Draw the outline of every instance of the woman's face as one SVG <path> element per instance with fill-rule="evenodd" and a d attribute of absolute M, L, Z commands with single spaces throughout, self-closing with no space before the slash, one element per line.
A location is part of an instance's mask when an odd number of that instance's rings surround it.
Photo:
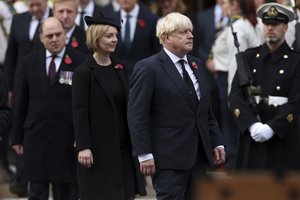
<path fill-rule="evenodd" d="M 99 38 L 97 42 L 98 42 L 98 44 L 100 51 L 99 53 L 109 54 L 115 51 L 115 48 L 118 41 L 117 36 L 118 31 L 117 30 L 115 27 L 111 26 L 110 25 L 102 37 Z"/>

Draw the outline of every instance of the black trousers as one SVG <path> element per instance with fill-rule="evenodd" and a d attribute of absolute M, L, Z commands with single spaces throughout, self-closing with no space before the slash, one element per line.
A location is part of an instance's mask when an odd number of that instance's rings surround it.
<path fill-rule="evenodd" d="M 78 200 L 78 191 L 77 184 L 75 183 L 68 183 L 52 182 L 53 199 L 56 200 Z M 28 200 L 48 200 L 49 198 L 49 190 L 50 182 L 30 182 L 29 192 L 28 196 Z"/>

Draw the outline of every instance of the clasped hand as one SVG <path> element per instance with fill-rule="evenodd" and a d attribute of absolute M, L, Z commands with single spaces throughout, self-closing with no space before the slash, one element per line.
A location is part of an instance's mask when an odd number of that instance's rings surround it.
<path fill-rule="evenodd" d="M 261 143 L 266 141 L 270 139 L 274 134 L 274 132 L 270 126 L 266 124 L 262 124 L 261 122 L 257 122 L 252 125 L 251 126 L 249 130 L 251 135 L 252 139 L 257 142 L 261 142 Z"/>

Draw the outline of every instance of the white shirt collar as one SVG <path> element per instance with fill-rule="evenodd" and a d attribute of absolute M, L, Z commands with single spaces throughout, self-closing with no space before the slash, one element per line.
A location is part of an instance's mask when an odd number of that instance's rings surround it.
<path fill-rule="evenodd" d="M 93 16 L 93 12 L 94 12 L 95 5 L 94 1 L 89 1 L 89 2 L 84 9 L 80 6 L 78 8 L 78 13 L 81 13 L 79 12 L 84 11 L 85 15 L 92 16 Z"/>
<path fill-rule="evenodd" d="M 71 38 L 72 34 L 76 27 L 76 25 L 74 25 L 66 34 L 66 44 L 68 44 Z"/>
<path fill-rule="evenodd" d="M 65 54 L 66 47 L 65 47 L 61 50 L 63 51 L 61 51 L 57 54 L 56 55 L 57 57 L 62 58 L 63 58 L 64 52 Z M 46 58 L 48 58 L 52 56 L 52 53 L 50 52 L 46 49 Z"/>
<path fill-rule="evenodd" d="M 187 56 L 186 55 L 182 58 L 180 58 L 164 47 L 163 48 L 166 53 L 170 58 L 175 65 L 178 61 L 182 59 L 185 60 L 186 63 L 188 63 Z"/>
<path fill-rule="evenodd" d="M 132 18 L 137 18 L 138 16 L 139 10 L 139 6 L 140 5 L 136 4 L 132 11 L 131 10 L 128 14 L 125 10 L 121 9 L 120 11 L 121 17 L 121 19 L 127 18 L 125 17 L 129 14 Z"/>

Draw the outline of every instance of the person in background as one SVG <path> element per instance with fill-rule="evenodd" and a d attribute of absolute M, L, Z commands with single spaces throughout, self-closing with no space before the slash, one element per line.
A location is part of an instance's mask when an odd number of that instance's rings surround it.
<path fill-rule="evenodd" d="M 265 40 L 265 43 L 257 47 L 246 50 L 243 54 L 246 61 L 248 63 L 250 76 L 252 77 L 253 85 L 261 87 L 261 92 L 255 96 L 256 103 L 254 108 L 249 103 L 245 94 L 239 84 L 240 75 L 237 72 L 232 83 L 232 88 L 229 97 L 230 109 L 236 120 L 240 130 L 238 158 L 237 162 L 238 169 L 251 170 L 269 170 L 281 173 L 288 170 L 300 170 L 300 162 L 297 158 L 300 152 L 299 122 L 300 100 L 300 54 L 290 49 L 285 39 L 285 34 L 288 28 L 288 22 L 294 20 L 294 13 L 287 7 L 277 3 L 267 3 L 258 8 L 257 13 L 262 20 Z"/>
<path fill-rule="evenodd" d="M 211 51 L 211 57 L 207 60 L 206 65 L 216 76 L 215 77 L 219 92 L 219 99 L 221 110 L 221 119 L 222 123 L 220 124 L 222 132 L 224 136 L 224 140 L 226 148 L 227 155 L 227 159 L 226 167 L 232 169 L 235 167 L 235 159 L 238 133 L 238 129 L 232 116 L 229 110 L 228 103 L 228 64 L 231 58 L 231 52 L 229 52 L 228 46 L 232 46 L 231 45 L 232 40 L 227 38 L 233 37 L 231 31 L 230 24 L 241 18 L 240 12 L 239 0 L 223 0 L 221 5 L 224 13 L 226 13 L 226 17 L 228 17 L 230 21 L 228 26 L 225 27 L 223 32 L 217 37 Z M 229 11 L 232 14 L 229 17 Z"/>
<path fill-rule="evenodd" d="M 147 176 L 151 175 L 157 199 L 163 200 L 186 199 L 192 195 L 194 179 L 200 174 L 204 174 L 207 167 L 223 164 L 225 160 L 225 152 L 219 127 L 211 108 L 211 101 L 209 85 L 206 73 L 201 60 L 188 54 L 193 48 L 192 24 L 189 18 L 177 12 L 173 12 L 158 20 L 156 31 L 157 35 L 163 48 L 160 52 L 138 62 L 135 66 L 130 81 L 130 87 L 128 107 L 128 121 L 134 154 L 138 156 L 140 164 L 140 171 Z"/>
<path fill-rule="evenodd" d="M 85 200 L 106 199 L 133 200 L 136 194 L 146 195 L 145 189 L 137 181 L 137 175 L 142 176 L 137 171 L 135 167 L 135 161 L 133 157 L 126 115 L 127 115 L 128 83 L 127 75 L 125 70 L 126 66 L 111 55 L 115 50 L 118 41 L 117 36 L 120 26 L 119 22 L 108 15 L 101 14 L 95 17 L 86 16 L 85 20 L 88 26 L 87 35 L 87 43 L 88 47 L 92 52 L 86 59 L 84 63 L 76 69 L 74 76 L 72 89 L 73 105 L 73 113 L 76 142 L 76 148 L 78 152 L 78 172 L 80 199 Z"/>
<path fill-rule="evenodd" d="M 66 42 L 67 46 L 86 55 L 89 53 L 85 42 L 86 38 L 85 30 L 81 28 L 75 24 L 75 20 L 77 15 L 78 9 L 78 4 L 77 0 L 55 0 L 53 6 L 53 16 L 60 20 L 63 24 L 64 28 L 66 31 Z"/>
<path fill-rule="evenodd" d="M 0 64 L 1 78 L 1 82 L 0 84 L 4 84 L 6 83 L 2 74 L 5 56 L 8 40 L 8 36 L 10 29 L 13 14 L 10 9 L 10 6 L 6 1 L 0 0 Z M 5 182 L 9 182 L 13 181 L 14 175 L 14 173 L 10 170 L 8 160 L 9 144 L 9 129 L 5 128 L 0 128 L 1 129 L 0 140 L 0 175 L 2 175 L 3 179 Z M 1 94 L 1 96 L 2 101 L 7 94 Z M 0 87 L 7 89 L 4 85 Z M 3 92 L 3 89 L 1 89 L 1 92 Z M 2 103 L 2 106 L 6 105 Z M 2 123 L 6 124 L 5 122 Z"/>
<path fill-rule="evenodd" d="M 137 2 L 137 0 L 119 0 L 121 10 L 115 13 L 115 17 L 117 21 L 122 21 L 122 27 L 118 35 L 118 43 L 115 51 L 113 55 L 121 60 L 127 66 L 126 70 L 130 79 L 133 68 L 136 62 L 157 52 L 161 49 L 161 47 L 158 40 L 155 36 L 155 26 L 157 21 L 157 17 L 145 6 Z"/>
<path fill-rule="evenodd" d="M 25 3 L 27 3 L 29 10 L 25 12 L 13 15 L 11 27 L 9 33 L 7 49 L 6 51 L 4 65 L 4 74 L 5 80 L 8 86 L 8 101 L 9 105 L 12 109 L 12 113 L 14 116 L 14 97 L 17 96 L 18 91 L 18 87 L 21 75 L 21 59 L 33 51 L 38 50 L 44 48 L 39 39 L 39 31 L 40 23 L 53 14 L 47 4 L 47 0 L 29 0 Z M 23 181 L 23 160 L 18 155 L 16 158 L 16 172 L 15 179 L 10 185 L 10 190 L 11 192 L 23 197 L 27 195 L 27 183 Z"/>
<path fill-rule="evenodd" d="M 222 0 L 217 0 L 214 6 L 199 12 L 197 15 L 197 25 L 199 32 L 198 40 L 196 45 L 198 50 L 197 55 L 205 64 L 211 55 L 211 49 L 216 39 L 224 29 L 227 25 L 228 19 L 223 11 L 221 6 L 222 4 Z M 221 117 L 221 109 L 219 99 L 219 93 L 217 85 L 215 78 L 215 72 L 209 68 L 211 66 L 205 66 L 208 71 L 208 79 L 210 83 L 211 97 L 213 104 L 212 108 L 217 120 L 219 124 L 222 124 Z"/>
<path fill-rule="evenodd" d="M 199 33 L 197 23 L 197 15 L 194 13 L 189 11 L 187 6 L 184 1 L 185 0 L 153 0 L 155 1 L 151 1 L 150 8 L 153 14 L 154 14 L 159 17 L 165 16 L 166 15 L 172 12 L 178 12 L 185 15 L 190 18 L 193 24 L 194 30 L 193 28 L 194 41 L 194 45 L 193 49 L 189 54 L 196 56 L 197 56 L 198 52 L 198 45 L 199 41 L 198 34 Z"/>
<path fill-rule="evenodd" d="M 236 21 L 233 25 L 234 30 L 237 34 L 237 36 L 239 43 L 239 50 L 244 51 L 249 48 L 255 47 L 261 45 L 265 40 L 263 34 L 263 25 L 260 19 L 256 16 L 256 11 L 259 5 L 261 5 L 261 1 L 257 2 L 254 0 L 240 0 L 240 4 L 241 12 L 242 17 Z M 230 53 L 230 60 L 228 64 L 228 93 L 230 92 L 232 81 L 237 68 L 237 64 L 235 56 L 237 52 L 237 49 L 234 44 L 234 40 L 232 35 L 228 35 L 228 44 L 231 46 L 228 46 L 228 50 Z"/>
<path fill-rule="evenodd" d="M 79 26 L 86 31 L 87 30 L 87 26 L 85 22 L 84 21 L 84 17 L 87 16 L 93 16 L 93 17 L 97 15 L 101 12 L 103 12 L 108 13 L 113 12 L 113 8 L 107 5 L 106 7 L 105 5 L 99 6 L 97 5 L 94 0 L 79 0 L 78 12 L 75 21 L 75 23 Z M 109 3 L 108 1 L 107 4 Z"/>
<path fill-rule="evenodd" d="M 24 179 L 30 183 L 28 197 L 29 200 L 49 200 L 49 185 L 52 184 L 53 192 L 53 199 L 58 200 L 78 200 L 76 173 L 76 152 L 74 146 L 75 139 L 74 135 L 72 115 L 72 104 L 71 91 L 73 70 L 83 62 L 84 56 L 78 52 L 71 49 L 65 43 L 66 34 L 62 24 L 59 20 L 53 17 L 48 17 L 42 24 L 40 30 L 40 38 L 45 48 L 28 55 L 22 59 L 22 70 L 19 91 L 17 96 L 13 123 L 11 144 L 16 153 L 24 158 Z"/>

